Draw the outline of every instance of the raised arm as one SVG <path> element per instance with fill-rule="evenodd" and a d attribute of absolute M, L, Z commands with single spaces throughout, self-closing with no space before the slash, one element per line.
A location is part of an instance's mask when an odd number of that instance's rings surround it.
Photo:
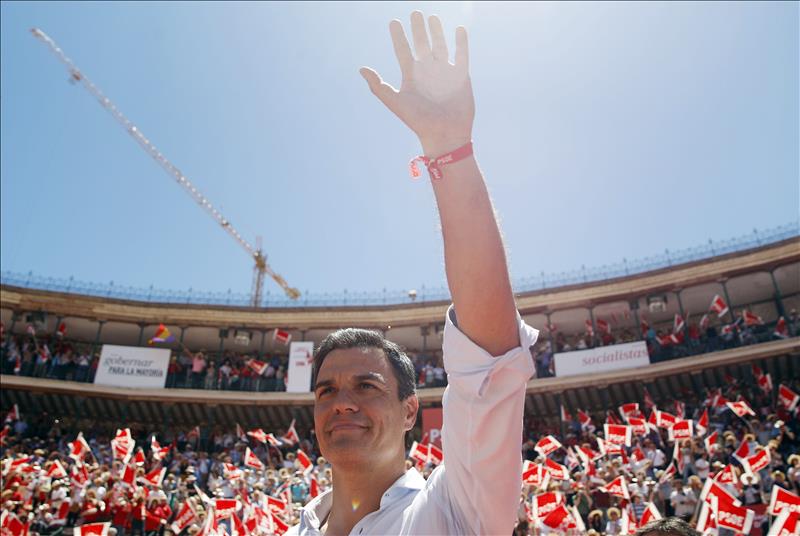
<path fill-rule="evenodd" d="M 474 342 L 493 356 L 499 356 L 520 344 L 514 299 L 509 279 L 504 247 L 487 189 L 475 157 L 471 156 L 441 167 L 443 177 L 433 182 L 443 233 L 447 279 L 457 316 L 459 329 Z M 425 156 L 435 158 L 459 148 L 471 141 L 474 115 L 474 100 L 468 69 L 468 47 L 466 30 L 461 26 L 456 29 L 455 61 L 451 64 L 441 22 L 437 16 L 428 17 L 429 33 L 422 12 L 416 11 L 411 15 L 411 26 L 415 53 L 412 52 L 401 23 L 395 20 L 390 23 L 390 31 L 402 74 L 400 91 L 383 81 L 374 70 L 364 67 L 360 71 L 374 94 L 418 136 Z"/>

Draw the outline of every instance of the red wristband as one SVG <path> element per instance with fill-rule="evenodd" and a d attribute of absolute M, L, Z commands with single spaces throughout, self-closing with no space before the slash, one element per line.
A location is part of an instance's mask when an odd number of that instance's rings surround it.
<path fill-rule="evenodd" d="M 417 161 L 422 162 L 427 168 L 432 180 L 437 180 L 442 178 L 441 166 L 459 161 L 472 155 L 473 153 L 472 140 L 466 144 L 458 148 L 451 152 L 436 158 L 429 158 L 423 155 L 418 156 L 411 160 L 410 165 L 410 169 L 412 178 L 418 178 L 421 173 L 417 165 Z"/>

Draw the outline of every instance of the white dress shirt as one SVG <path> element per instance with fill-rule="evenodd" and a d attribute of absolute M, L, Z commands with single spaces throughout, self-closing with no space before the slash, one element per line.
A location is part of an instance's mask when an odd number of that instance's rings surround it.
<path fill-rule="evenodd" d="M 521 486 L 522 466 L 521 451 L 525 389 L 535 370 L 529 349 L 536 341 L 539 331 L 525 324 L 517 313 L 520 345 L 499 357 L 493 357 L 474 343 L 456 327 L 452 305 L 447 311 L 443 347 L 444 363 L 449 382 L 443 397 L 442 445 L 445 461 L 432 472 L 426 482 L 413 467 L 401 477 L 382 495 L 379 509 L 368 514 L 353 527 L 351 535 L 509 535 L 515 526 Z M 332 507 L 334 488 L 311 500 L 302 510 L 300 523 L 289 530 L 288 535 L 317 536 Z"/>

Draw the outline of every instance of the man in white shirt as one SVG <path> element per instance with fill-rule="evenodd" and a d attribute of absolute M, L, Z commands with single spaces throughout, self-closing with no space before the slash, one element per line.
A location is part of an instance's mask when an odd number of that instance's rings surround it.
<path fill-rule="evenodd" d="M 322 343 L 315 356 L 315 428 L 321 452 L 333 467 L 333 488 L 315 498 L 302 510 L 300 522 L 288 534 L 503 535 L 511 534 L 515 523 L 521 485 L 521 444 L 525 386 L 535 370 L 528 348 L 536 342 L 538 331 L 525 325 L 516 311 L 501 237 L 483 178 L 471 150 L 474 103 L 468 71 L 467 35 L 463 27 L 456 30 L 455 62 L 451 64 L 440 19 L 429 17 L 430 38 L 421 12 L 410 15 L 415 55 L 411 50 L 400 21 L 391 21 L 390 31 L 403 78 L 399 92 L 384 82 L 369 68 L 360 69 L 374 95 L 418 135 L 425 155 L 432 159 L 447 155 L 460 155 L 441 159 L 440 178 L 432 181 L 443 231 L 446 269 L 453 305 L 447 312 L 443 344 L 444 364 L 449 380 L 443 399 L 442 445 L 445 460 L 425 481 L 415 469 L 405 470 L 404 436 L 414 425 L 419 404 L 415 392 L 415 376 L 412 362 L 399 348 L 378 333 L 352 329 L 336 331 Z"/>

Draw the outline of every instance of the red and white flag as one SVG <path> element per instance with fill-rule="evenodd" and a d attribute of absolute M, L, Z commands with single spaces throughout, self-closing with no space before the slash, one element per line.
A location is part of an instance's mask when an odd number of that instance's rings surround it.
<path fill-rule="evenodd" d="M 686 439 L 691 439 L 693 434 L 693 421 L 686 419 L 680 419 L 668 429 L 668 434 L 670 441 L 680 441 Z"/>
<path fill-rule="evenodd" d="M 171 446 L 161 447 L 154 435 L 151 441 L 151 450 L 154 461 L 160 461 L 164 459 L 169 453 L 171 449 Z"/>
<path fill-rule="evenodd" d="M 632 519 L 627 506 L 621 507 L 620 531 L 619 535 L 625 535 L 634 534 L 638 527 L 635 519 Z"/>
<path fill-rule="evenodd" d="M 424 464 L 428 462 L 429 456 L 429 450 L 428 445 L 420 444 L 415 441 L 412 444 L 409 453 L 409 458 L 413 459 L 419 463 Z"/>
<path fill-rule="evenodd" d="M 613 410 L 608 410 L 607 413 L 606 423 L 609 424 L 619 425 L 623 424 L 621 420 L 617 418 Z"/>
<path fill-rule="evenodd" d="M 721 503 L 731 503 L 737 505 L 741 505 L 741 502 L 728 492 L 720 483 L 713 479 L 707 478 L 700 495 L 700 499 L 711 504 L 712 498 L 716 498 Z"/>
<path fill-rule="evenodd" d="M 759 387 L 765 394 L 769 395 L 772 393 L 773 387 L 771 376 L 768 372 L 756 381 Z"/>
<path fill-rule="evenodd" d="M 572 470 L 580 466 L 580 462 L 577 456 L 571 448 L 567 448 L 566 461 L 568 467 Z"/>
<path fill-rule="evenodd" d="M 675 334 L 683 332 L 685 326 L 685 322 L 680 314 L 676 313 L 674 317 L 673 326 L 673 333 Z"/>
<path fill-rule="evenodd" d="M 636 435 L 643 436 L 647 435 L 647 425 L 646 420 L 642 418 L 630 417 L 628 420 L 632 433 Z"/>
<path fill-rule="evenodd" d="M 16 421 L 20 419 L 20 414 L 19 409 L 17 404 L 14 404 L 9 412 L 6 417 L 4 423 L 8 423 Z"/>
<path fill-rule="evenodd" d="M 547 489 L 550 479 L 550 472 L 541 464 L 535 464 L 529 460 L 525 460 L 523 464 L 523 484 L 531 485 L 541 489 Z"/>
<path fill-rule="evenodd" d="M 435 465 L 440 465 L 443 461 L 443 452 L 440 448 L 433 444 L 428 444 L 429 461 Z"/>
<path fill-rule="evenodd" d="M 630 458 L 635 462 L 641 461 L 645 459 L 646 457 L 645 453 L 643 451 L 640 447 L 636 447 L 631 451 Z"/>
<path fill-rule="evenodd" d="M 272 524 L 272 532 L 277 536 L 281 536 L 289 530 L 290 526 L 274 513 L 271 512 Z"/>
<path fill-rule="evenodd" d="M 738 448 L 734 451 L 733 456 L 738 459 L 742 463 L 744 463 L 744 460 L 749 456 L 753 454 L 751 451 L 749 444 L 746 440 L 742 440 Z"/>
<path fill-rule="evenodd" d="M 160 468 L 156 467 L 141 478 L 145 483 L 157 488 L 161 487 L 164 477 L 166 473 L 166 467 Z"/>
<path fill-rule="evenodd" d="M 545 467 L 554 479 L 561 480 L 569 480 L 571 479 L 569 470 L 565 466 L 558 463 L 554 461 L 549 458 L 546 458 L 544 464 Z"/>
<path fill-rule="evenodd" d="M 176 515 L 173 522 L 170 526 L 173 533 L 177 535 L 191 524 L 197 520 L 196 512 L 191 501 L 187 500 L 183 505 Z"/>
<path fill-rule="evenodd" d="M 604 320 L 600 319 L 596 320 L 596 325 L 599 332 L 604 333 L 610 333 L 610 326 L 608 322 Z"/>
<path fill-rule="evenodd" d="M 748 404 L 745 400 L 741 400 L 734 402 L 726 402 L 727 407 L 731 409 L 737 416 L 742 417 L 749 415 L 756 416 L 756 414 Z"/>
<path fill-rule="evenodd" d="M 275 511 L 279 513 L 282 513 L 288 510 L 289 506 L 287 502 L 278 498 L 270 496 L 267 496 L 267 506 L 270 511 Z"/>
<path fill-rule="evenodd" d="M 146 463 L 146 459 L 143 452 L 141 448 L 138 448 L 133 458 L 134 463 L 135 463 L 140 466 L 142 466 Z"/>
<path fill-rule="evenodd" d="M 123 473 L 121 479 L 122 483 L 132 488 L 136 488 L 135 478 L 136 470 L 132 465 L 128 464 L 123 467 Z"/>
<path fill-rule="evenodd" d="M 562 447 L 561 443 L 557 439 L 551 435 L 548 435 L 538 441 L 534 448 L 541 455 L 546 457 L 546 456 Z"/>
<path fill-rule="evenodd" d="M 63 466 L 58 459 L 52 461 L 52 463 L 46 472 L 46 476 L 53 479 L 59 479 L 64 478 L 68 476 L 68 474 Z"/>
<path fill-rule="evenodd" d="M 767 536 L 797 536 L 800 532 L 800 513 L 787 510 L 785 510 L 773 521 Z"/>
<path fill-rule="evenodd" d="M 285 435 L 281 436 L 281 440 L 285 443 L 292 445 L 299 443 L 300 439 L 298 434 L 295 428 L 295 419 L 293 419 Z"/>
<path fill-rule="evenodd" d="M 709 455 L 711 455 L 719 448 L 718 439 L 719 434 L 717 430 L 713 432 L 704 439 L 705 448 Z"/>
<path fill-rule="evenodd" d="M 621 405 L 618 409 L 620 414 L 625 421 L 628 421 L 630 417 L 636 417 L 640 416 L 639 405 L 638 403 L 628 403 Z"/>
<path fill-rule="evenodd" d="M 309 494 L 313 499 L 319 495 L 319 486 L 317 478 L 311 476 L 309 480 Z"/>
<path fill-rule="evenodd" d="M 604 486 L 600 487 L 601 491 L 630 501 L 630 497 L 627 484 L 624 476 L 622 474 Z"/>
<path fill-rule="evenodd" d="M 545 516 L 541 520 L 543 525 L 552 529 L 560 531 L 566 531 L 569 524 L 573 521 L 569 512 L 569 511 L 564 504 L 559 503 Z"/>
<path fill-rule="evenodd" d="M 705 330 L 708 328 L 710 321 L 708 314 L 704 314 L 701 318 L 700 322 L 699 323 L 699 327 L 701 330 Z"/>
<path fill-rule="evenodd" d="M 107 536 L 111 524 L 109 521 L 104 523 L 98 523 L 86 524 L 74 527 L 73 532 L 74 536 Z"/>
<path fill-rule="evenodd" d="M 239 505 L 237 499 L 221 499 L 219 498 L 214 500 L 214 517 L 216 522 L 223 520 L 235 515 Z"/>
<path fill-rule="evenodd" d="M 83 456 L 88 452 L 92 452 L 89 445 L 84 438 L 82 432 L 79 432 L 78 436 L 74 441 L 67 444 L 70 450 L 68 456 L 74 459 L 79 462 L 83 460 Z"/>
<path fill-rule="evenodd" d="M 223 463 L 223 474 L 226 479 L 231 480 L 235 480 L 239 479 L 243 477 L 243 472 L 235 465 L 231 463 Z"/>
<path fill-rule="evenodd" d="M 307 475 L 313 468 L 313 464 L 311 460 L 307 454 L 302 450 L 298 449 L 296 456 L 296 460 L 302 468 L 304 475 Z"/>
<path fill-rule="evenodd" d="M 231 536 L 249 536 L 250 533 L 243 523 L 239 516 L 234 514 L 230 516 L 232 523 L 232 531 Z"/>
<path fill-rule="evenodd" d="M 750 534 L 755 514 L 754 511 L 743 506 L 721 500 L 716 496 L 713 495 L 711 505 L 714 511 L 718 527 L 728 528 L 738 533 L 746 534 Z"/>
<path fill-rule="evenodd" d="M 248 446 L 247 446 L 244 458 L 244 465 L 256 469 L 264 469 L 264 465 L 259 459 L 251 450 Z"/>
<path fill-rule="evenodd" d="M 571 422 L 572 420 L 572 416 L 563 404 L 560 405 L 560 409 L 561 415 L 560 413 L 561 421 L 564 422 Z"/>
<path fill-rule="evenodd" d="M 281 443 L 273 434 L 264 432 L 262 428 L 258 428 L 247 432 L 247 435 L 257 440 L 257 441 L 277 447 L 281 445 Z"/>
<path fill-rule="evenodd" d="M 652 502 L 648 502 L 644 511 L 639 521 L 639 525 L 643 526 L 653 521 L 663 519 L 659 511 Z"/>
<path fill-rule="evenodd" d="M 710 305 L 709 310 L 717 314 L 718 317 L 721 317 L 727 313 L 729 309 L 727 305 L 723 299 L 719 295 L 715 295 Z"/>
<path fill-rule="evenodd" d="M 708 409 L 706 408 L 701 416 L 697 422 L 696 431 L 698 436 L 704 435 L 707 431 L 709 426 L 709 420 Z"/>
<path fill-rule="evenodd" d="M 247 360 L 247 365 L 260 376 L 264 374 L 268 368 L 269 364 L 263 361 L 258 360 L 254 359 Z"/>
<path fill-rule="evenodd" d="M 699 513 L 696 528 L 703 536 L 717 536 L 717 526 L 714 512 L 710 504 L 706 502 L 703 502 Z"/>
<path fill-rule="evenodd" d="M 668 428 L 675 424 L 677 420 L 677 417 L 665 411 L 661 411 L 656 409 L 651 414 L 651 419 L 654 413 L 655 415 L 655 423 L 657 427 L 664 428 Z"/>
<path fill-rule="evenodd" d="M 764 448 L 743 460 L 743 465 L 747 473 L 754 474 L 768 466 L 771 460 L 770 453 L 768 448 Z"/>
<path fill-rule="evenodd" d="M 720 484 L 738 485 L 737 470 L 733 464 L 728 464 L 712 478 Z"/>
<path fill-rule="evenodd" d="M 763 325 L 764 323 L 763 319 L 759 316 L 746 309 L 742 313 L 742 317 L 744 321 L 746 326 L 754 326 Z"/>
<path fill-rule="evenodd" d="M 773 485 L 769 505 L 769 513 L 772 515 L 778 515 L 785 511 L 789 511 L 795 513 L 800 513 L 800 496 L 799 496 L 776 485 Z"/>
<path fill-rule="evenodd" d="M 631 428 L 626 425 L 604 424 L 605 437 L 605 441 L 612 444 L 630 446 L 631 444 Z"/>
<path fill-rule="evenodd" d="M 667 468 L 663 472 L 659 479 L 659 483 L 662 483 L 671 481 L 677 472 L 674 461 L 671 461 Z"/>
<path fill-rule="evenodd" d="M 797 407 L 800 400 L 800 396 L 785 385 L 781 384 L 778 391 L 778 397 L 780 404 L 784 406 L 787 410 L 791 412 Z"/>
<path fill-rule="evenodd" d="M 532 500 L 532 509 L 534 519 L 544 519 L 547 515 L 558 507 L 558 505 L 564 504 L 564 496 L 559 492 L 554 491 L 552 492 L 542 493 L 534 496 Z"/>
<path fill-rule="evenodd" d="M 280 343 L 284 345 L 288 345 L 291 341 L 292 336 L 290 332 L 286 331 L 276 328 L 273 333 L 273 341 Z"/>

